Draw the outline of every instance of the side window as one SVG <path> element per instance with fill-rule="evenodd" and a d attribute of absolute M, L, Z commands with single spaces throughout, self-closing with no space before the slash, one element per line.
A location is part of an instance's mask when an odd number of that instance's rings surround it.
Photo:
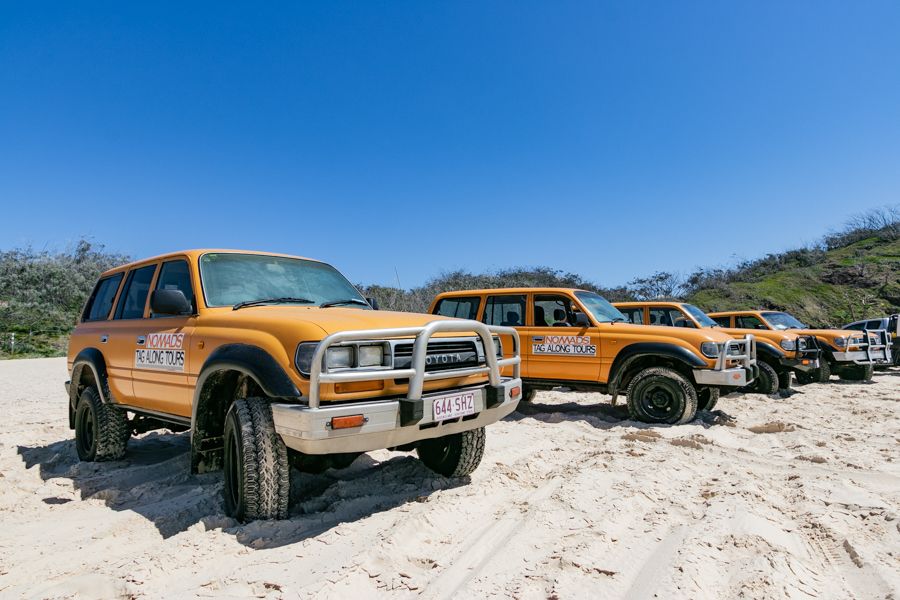
<path fill-rule="evenodd" d="M 500 295 L 498 296 L 489 296 L 487 299 L 483 322 L 489 325 L 514 326 L 524 326 L 525 322 L 525 314 L 526 300 L 524 295 Z"/>
<path fill-rule="evenodd" d="M 762 330 L 767 328 L 758 317 L 750 315 L 736 316 L 736 328 L 753 329 L 758 329 Z"/>
<path fill-rule="evenodd" d="M 724 328 L 731 328 L 730 320 L 730 316 L 718 316 L 716 317 L 712 317 L 715 322 L 720 326 Z"/>
<path fill-rule="evenodd" d="M 455 297 L 441 299 L 437 305 L 434 314 L 450 317 L 469 319 L 477 319 L 480 302 L 480 297 L 467 297 L 463 298 Z"/>
<path fill-rule="evenodd" d="M 650 308 L 649 315 L 651 325 L 668 326 L 675 326 L 688 327 L 692 326 L 679 309 L 664 307 L 659 307 L 655 308 Z"/>
<path fill-rule="evenodd" d="M 888 328 L 889 331 L 896 334 L 900 334 L 900 327 L 897 326 L 900 325 L 900 316 L 895 315 L 890 318 Z"/>
<path fill-rule="evenodd" d="M 872 330 L 881 329 L 883 328 L 881 320 L 876 320 L 872 321 L 869 321 L 866 326 L 868 329 Z"/>
<path fill-rule="evenodd" d="M 108 318 L 112 307 L 115 296 L 124 275 L 122 272 L 100 280 L 97 284 L 89 299 L 82 316 L 82 321 L 87 321 L 104 320 Z"/>
<path fill-rule="evenodd" d="M 187 262 L 182 259 L 163 263 L 155 289 L 158 290 L 181 290 L 192 307 L 194 306 L 194 296 L 192 288 L 189 268 Z M 169 315 L 150 315 L 155 318 Z"/>
<path fill-rule="evenodd" d="M 131 319 L 142 318 L 152 279 L 156 269 L 156 265 L 151 265 L 130 271 L 116 309 L 115 319 Z"/>
<path fill-rule="evenodd" d="M 643 308 L 620 308 L 620 310 L 630 323 L 637 324 L 644 324 L 643 315 Z"/>
<path fill-rule="evenodd" d="M 843 329 L 862 331 L 865 327 L 865 323 L 856 323 L 849 325 Z"/>
<path fill-rule="evenodd" d="M 574 316 L 572 306 L 572 301 L 569 297 L 561 295 L 535 295 L 534 302 L 534 326 L 539 327 L 568 327 L 574 325 Z"/>

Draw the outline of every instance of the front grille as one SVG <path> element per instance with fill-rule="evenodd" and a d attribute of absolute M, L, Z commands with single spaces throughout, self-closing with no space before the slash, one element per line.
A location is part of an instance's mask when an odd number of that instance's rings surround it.
<path fill-rule="evenodd" d="M 434 371 L 449 370 L 477 366 L 485 362 L 479 360 L 477 348 L 474 341 L 459 341 L 443 342 L 435 341 L 428 344 L 426 355 L 426 371 Z M 408 343 L 394 345 L 394 369 L 410 368 L 412 361 L 413 343 Z"/>

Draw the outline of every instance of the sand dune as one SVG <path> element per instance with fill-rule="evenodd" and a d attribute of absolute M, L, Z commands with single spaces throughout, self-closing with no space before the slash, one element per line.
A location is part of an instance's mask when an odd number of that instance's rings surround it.
<path fill-rule="evenodd" d="M 610 407 L 604 395 L 546 391 L 489 431 L 486 459 L 468 482 L 431 475 L 412 455 L 383 452 L 362 456 L 349 469 L 295 477 L 291 520 L 241 525 L 222 514 L 220 475 L 190 476 L 187 435 L 153 431 L 130 441 L 127 459 L 118 463 L 79 464 L 67 424 L 63 358 L 0 363 L 0 597 L 68 598 L 285 597 L 366 598 L 376 596 L 560 598 L 883 598 L 900 596 L 900 371 L 879 372 L 872 384 L 831 383 L 800 388 L 787 398 L 732 394 L 688 426 L 652 427 L 629 421 L 623 407 Z"/>

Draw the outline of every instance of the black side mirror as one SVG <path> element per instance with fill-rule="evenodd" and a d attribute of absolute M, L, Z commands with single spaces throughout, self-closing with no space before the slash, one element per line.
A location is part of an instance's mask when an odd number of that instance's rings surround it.
<path fill-rule="evenodd" d="M 586 314 L 581 312 L 576 312 L 574 315 L 574 326 L 579 327 L 590 327 L 591 324 Z"/>
<path fill-rule="evenodd" d="M 367 297 L 366 300 L 373 310 L 379 310 L 379 307 L 377 299 L 373 297 Z"/>
<path fill-rule="evenodd" d="M 177 315 L 188 315 L 192 313 L 192 308 L 182 290 L 169 290 L 163 289 L 153 291 L 151 295 L 150 302 L 151 312 L 156 315 L 174 316 Z"/>

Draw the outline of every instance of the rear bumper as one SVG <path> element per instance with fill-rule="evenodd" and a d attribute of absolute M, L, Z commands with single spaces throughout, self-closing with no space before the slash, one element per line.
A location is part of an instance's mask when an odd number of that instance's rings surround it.
<path fill-rule="evenodd" d="M 272 404 L 273 418 L 276 431 L 288 447 L 306 454 L 327 454 L 351 452 L 363 452 L 406 445 L 421 440 L 445 436 L 490 425 L 511 413 L 521 398 L 522 381 L 518 378 L 503 378 L 500 385 L 447 390 L 413 399 L 406 398 L 382 401 L 342 404 L 336 406 L 320 405 L 317 409 L 302 405 L 278 403 Z M 475 414 L 436 424 L 432 412 L 432 399 L 455 392 L 474 392 Z M 364 425 L 348 429 L 331 429 L 332 418 L 351 415 L 364 415 Z M 514 396 L 512 392 L 517 386 L 519 391 Z"/>
<path fill-rule="evenodd" d="M 695 380 L 698 385 L 711 386 L 719 386 L 742 387 L 747 385 L 753 381 L 756 377 L 758 372 L 755 364 L 748 367 L 738 367 L 720 370 L 702 369 L 695 369 L 693 372 Z"/>

